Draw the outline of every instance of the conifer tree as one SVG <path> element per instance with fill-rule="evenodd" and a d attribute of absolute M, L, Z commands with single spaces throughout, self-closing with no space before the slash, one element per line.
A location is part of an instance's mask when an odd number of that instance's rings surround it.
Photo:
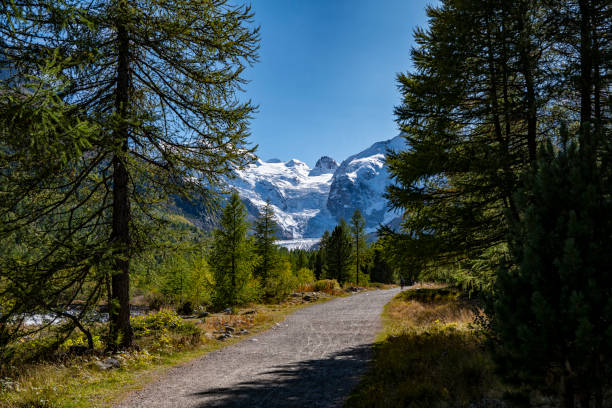
<path fill-rule="evenodd" d="M 314 272 L 316 279 L 321 279 L 326 276 L 327 266 L 327 250 L 330 238 L 330 234 L 328 230 L 325 230 L 322 236 L 317 250 L 315 259 Z"/>
<path fill-rule="evenodd" d="M 252 273 L 257 262 L 257 258 L 254 252 L 253 238 L 246 236 L 250 227 L 248 223 L 246 209 L 236 191 L 230 197 L 221 216 L 219 228 L 215 229 L 213 236 L 213 244 L 209 262 L 215 281 L 215 289 L 214 302 L 217 307 L 233 306 L 248 300 L 247 287 L 252 277 Z"/>
<path fill-rule="evenodd" d="M 601 407 L 604 390 L 612 384 L 612 278 L 609 272 L 612 265 L 612 224 L 608 215 L 612 209 L 610 180 L 612 175 L 604 166 L 589 163 L 573 142 L 556 152 L 550 143 L 538 163 L 537 170 L 528 178 L 516 197 L 517 207 L 524 215 L 511 229 L 512 262 L 500 270 L 493 305 L 489 312 L 498 343 L 499 362 L 510 379 L 531 385 L 554 395 L 561 386 L 563 407 L 570 408 L 579 400 L 581 407 Z"/>
<path fill-rule="evenodd" d="M 344 219 L 341 219 L 340 223 L 335 227 L 330 236 L 326 246 L 327 268 L 326 276 L 332 279 L 336 279 L 342 284 L 350 280 L 352 276 L 351 272 L 352 260 L 352 250 L 351 237 L 348 225 Z"/>
<path fill-rule="evenodd" d="M 275 267 L 278 260 L 277 253 L 277 247 L 275 243 L 277 239 L 276 234 L 278 227 L 274 219 L 274 211 L 270 202 L 269 200 L 261 210 L 255 224 L 254 232 L 255 244 L 255 251 L 261 261 L 255 269 L 255 275 L 260 278 L 265 282 L 267 279 L 271 270 Z"/>
<path fill-rule="evenodd" d="M 392 267 L 388 263 L 385 259 L 384 252 L 382 245 L 378 244 L 373 246 L 373 253 L 372 264 L 370 270 L 370 278 L 372 282 L 389 283 L 394 283 L 394 272 Z"/>
<path fill-rule="evenodd" d="M 353 247 L 355 251 L 355 260 L 356 282 L 357 287 L 359 283 L 360 261 L 363 253 L 366 249 L 365 234 L 365 220 L 362 215 L 359 209 L 356 209 L 351 219 L 350 226 L 352 237 L 352 241 Z"/>
<path fill-rule="evenodd" d="M 425 269 L 442 265 L 459 264 L 458 259 L 469 269 L 471 260 L 476 259 L 489 249 L 505 244 L 504 236 L 510 219 L 517 216 L 511 198 L 520 173 L 534 162 L 537 142 L 543 137 L 541 123 L 547 122 L 549 106 L 544 101 L 553 100 L 552 89 L 557 89 L 539 66 L 544 55 L 542 50 L 547 46 L 543 34 L 534 27 L 539 21 L 537 10 L 528 7 L 529 1 L 446 0 L 435 6 L 428 7 L 429 27 L 415 30 L 416 47 L 411 51 L 415 71 L 397 76 L 404 102 L 396 108 L 396 117 L 411 149 L 388 155 L 388 165 L 396 183 L 389 188 L 388 197 L 393 205 L 405 211 L 402 235 L 394 236 L 399 252 L 411 253 Z"/>
<path fill-rule="evenodd" d="M 58 191 L 68 198 L 59 198 L 58 202 L 75 201 L 89 212 L 80 223 L 71 221 L 70 238 L 76 234 L 75 230 L 94 231 L 87 264 L 104 264 L 111 272 L 111 305 L 110 312 L 111 342 L 128 347 L 132 341 L 129 317 L 129 261 L 137 248 L 145 248 L 148 240 L 141 221 L 155 219 L 155 208 L 167 201 L 168 196 L 173 194 L 189 196 L 192 190 L 199 190 L 203 197 L 211 197 L 212 188 L 233 168 L 242 166 L 252 159 L 251 151 L 246 144 L 248 133 L 247 121 L 255 107 L 238 100 L 236 93 L 244 82 L 242 74 L 245 67 L 255 61 L 258 38 L 257 30 L 250 25 L 252 15 L 249 8 L 233 5 L 226 0 L 166 0 L 162 1 L 98 0 L 90 2 L 70 1 L 61 2 L 24 0 L 2 9 L 0 32 L 5 59 L 17 77 L 39 74 L 49 55 L 61 55 L 56 76 L 69 85 L 57 94 L 69 107 L 73 118 L 84 118 L 97 128 L 97 137 L 90 140 L 78 161 L 71 163 L 72 171 L 63 174 L 67 188 Z M 52 268 L 62 269 L 58 259 Z"/>

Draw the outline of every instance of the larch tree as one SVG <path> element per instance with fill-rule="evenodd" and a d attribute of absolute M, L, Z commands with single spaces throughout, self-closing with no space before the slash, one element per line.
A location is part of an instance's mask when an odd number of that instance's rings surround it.
<path fill-rule="evenodd" d="M 260 211 L 259 216 L 256 221 L 254 227 L 255 251 L 260 259 L 260 263 L 255 269 L 255 275 L 260 278 L 265 282 L 267 279 L 271 270 L 276 266 L 278 260 L 277 251 L 277 247 L 275 243 L 277 239 L 276 235 L 278 227 L 274 218 L 274 211 L 270 202 L 268 200 L 265 205 Z"/>
<path fill-rule="evenodd" d="M 214 304 L 219 307 L 233 306 L 246 301 L 246 289 L 252 277 L 252 273 L 257 262 L 257 257 L 254 252 L 254 246 L 253 239 L 246 234 L 250 228 L 245 207 L 237 193 L 233 192 L 227 202 L 220 220 L 220 225 L 213 233 L 213 244 L 209 259 L 209 263 L 213 273 L 215 284 Z"/>
<path fill-rule="evenodd" d="M 395 110 L 397 121 L 404 133 L 409 149 L 388 155 L 388 164 L 395 183 L 387 190 L 390 203 L 404 211 L 403 233 L 393 235 L 398 251 L 409 254 L 422 271 L 435 271 L 450 267 L 461 272 L 469 284 L 480 287 L 487 284 L 489 274 L 479 270 L 482 260 L 497 258 L 498 265 L 508 253 L 505 236 L 509 226 L 518 216 L 512 197 L 522 174 L 535 163 L 538 144 L 555 137 L 548 130 L 562 119 L 570 120 L 573 114 L 567 105 L 558 110 L 554 103 L 568 99 L 568 87 L 562 85 L 565 78 L 553 75 L 564 60 L 556 58 L 543 2 L 524 0 L 514 2 L 475 0 L 446 0 L 428 8 L 429 27 L 415 30 L 416 47 L 412 51 L 414 71 L 397 76 L 403 100 Z"/>
<path fill-rule="evenodd" d="M 252 159 L 252 150 L 247 146 L 248 120 L 255 109 L 251 103 L 241 101 L 237 95 L 245 81 L 241 73 L 257 58 L 258 29 L 253 27 L 251 9 L 225 0 L 151 0 L 37 1 L 23 0 L 4 7 L 0 29 L 5 58 L 18 76 L 35 75 L 49 55 L 58 54 L 62 62 L 56 74 L 67 85 L 57 94 L 76 118 L 82 118 L 97 128 L 96 137 L 90 139 L 86 149 L 73 165 L 74 170 L 63 194 L 74 199 L 87 208 L 96 224 L 96 248 L 87 259 L 96 264 L 101 258 L 110 272 L 110 344 L 121 347 L 130 346 L 132 339 L 129 310 L 130 258 L 137 249 L 147 247 L 148 235 L 144 228 L 156 217 L 156 208 L 165 205 L 170 195 L 188 196 L 197 189 L 205 197 L 212 197 L 215 186 L 234 168 L 243 166 Z M 91 221 L 71 228 L 92 231 Z"/>

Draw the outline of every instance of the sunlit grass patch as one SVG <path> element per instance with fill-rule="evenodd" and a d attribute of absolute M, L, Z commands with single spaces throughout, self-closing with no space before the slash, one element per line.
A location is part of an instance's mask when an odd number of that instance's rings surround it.
<path fill-rule="evenodd" d="M 485 399 L 497 399 L 501 392 L 499 383 L 494 373 L 494 367 L 491 357 L 484 346 L 484 338 L 474 324 L 474 320 L 479 310 L 473 303 L 462 298 L 460 292 L 447 288 L 428 288 L 401 292 L 387 305 L 383 314 L 384 328 L 374 349 L 374 358 L 369 371 L 358 387 L 347 400 L 346 407 L 468 407 Z"/>

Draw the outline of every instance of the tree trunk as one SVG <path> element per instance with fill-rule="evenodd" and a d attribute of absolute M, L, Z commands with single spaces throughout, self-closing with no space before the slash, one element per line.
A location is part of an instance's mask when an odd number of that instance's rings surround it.
<path fill-rule="evenodd" d="M 118 64 L 115 107 L 120 121 L 114 134 L 115 148 L 121 149 L 121 155 L 115 154 L 112 161 L 113 169 L 113 206 L 111 239 L 115 247 L 114 252 L 114 272 L 112 276 L 111 287 L 113 304 L 109 305 L 111 336 L 115 346 L 128 347 L 132 345 L 132 332 L 130 321 L 129 287 L 130 283 L 129 271 L 130 239 L 129 223 L 130 219 L 130 207 L 128 189 L 129 177 L 123 155 L 128 151 L 128 133 L 127 117 L 129 98 L 129 38 L 123 16 L 119 16 L 117 29 L 118 35 Z M 123 12 L 127 13 L 127 3 L 121 2 Z"/>

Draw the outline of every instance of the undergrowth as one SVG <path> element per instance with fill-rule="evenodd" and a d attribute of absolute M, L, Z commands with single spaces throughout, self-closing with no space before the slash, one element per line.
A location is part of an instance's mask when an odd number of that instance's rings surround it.
<path fill-rule="evenodd" d="M 237 314 L 219 314 L 200 319 L 182 319 L 174 312 L 165 310 L 151 315 L 131 318 L 137 349 L 111 356 L 120 361 L 121 367 L 116 369 L 101 370 L 96 363 L 110 356 L 100 348 L 81 356 L 70 355 L 67 351 L 53 360 L 29 364 L 22 364 L 0 374 L 0 408 L 31 408 L 108 407 L 125 393 L 140 388 L 159 377 L 169 368 L 240 340 L 239 336 L 222 340 L 217 335 L 230 325 L 237 332 L 247 328 L 249 335 L 261 332 L 282 319 L 289 313 L 308 303 L 285 303 L 276 305 L 253 305 Z M 63 349 L 68 350 L 75 345 L 83 345 L 83 337 L 77 334 L 66 342 Z"/>
<path fill-rule="evenodd" d="M 346 407 L 479 407 L 484 401 L 495 402 L 501 393 L 500 383 L 494 373 L 493 360 L 484 345 L 485 338 L 474 323 L 478 308 L 474 303 L 463 298 L 458 290 L 450 288 L 425 288 L 408 290 L 399 294 L 384 308 L 383 319 L 385 327 L 374 348 L 374 358 L 368 373 L 346 402 Z"/>

